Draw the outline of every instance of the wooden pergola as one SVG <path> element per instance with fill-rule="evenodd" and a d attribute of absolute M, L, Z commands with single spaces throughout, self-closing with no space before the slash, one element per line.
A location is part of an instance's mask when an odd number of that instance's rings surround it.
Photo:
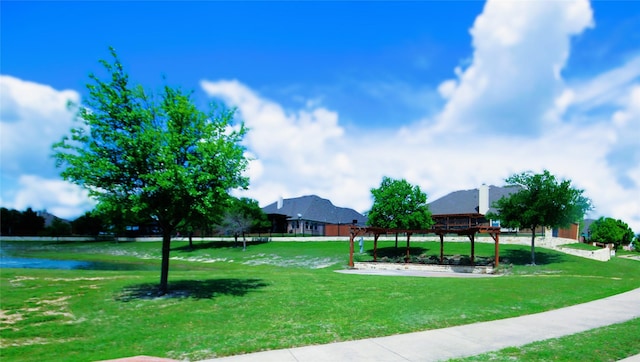
<path fill-rule="evenodd" d="M 432 217 L 436 223 L 431 229 L 394 229 L 375 227 L 364 227 L 352 226 L 350 229 L 350 249 L 349 266 L 354 268 L 353 254 L 354 256 L 354 241 L 356 237 L 366 235 L 374 235 L 374 261 L 377 261 L 377 243 L 380 235 L 393 234 L 406 234 L 407 240 L 406 258 L 410 258 L 410 239 L 413 234 L 435 234 L 439 236 L 440 242 L 440 265 L 444 260 L 444 236 L 448 234 L 465 235 L 470 239 L 471 245 L 470 256 L 472 265 L 474 265 L 475 255 L 475 234 L 480 233 L 488 234 L 493 238 L 495 247 L 495 261 L 494 266 L 498 268 L 499 262 L 499 243 L 500 227 L 492 227 L 488 225 L 483 215 L 479 214 L 451 214 L 447 215 L 437 215 Z"/>

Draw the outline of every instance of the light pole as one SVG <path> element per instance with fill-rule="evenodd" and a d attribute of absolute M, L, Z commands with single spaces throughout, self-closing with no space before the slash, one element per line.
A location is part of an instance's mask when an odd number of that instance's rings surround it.
<path fill-rule="evenodd" d="M 298 217 L 299 225 L 302 237 L 303 235 L 304 237 L 304 233 L 302 223 L 301 221 L 302 217 L 302 216 L 299 212 L 297 215 Z"/>

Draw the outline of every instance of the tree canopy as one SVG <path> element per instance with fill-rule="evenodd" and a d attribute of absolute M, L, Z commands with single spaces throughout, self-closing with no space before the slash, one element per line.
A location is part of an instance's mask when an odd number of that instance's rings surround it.
<path fill-rule="evenodd" d="M 367 224 L 370 226 L 399 229 L 426 229 L 431 227 L 433 223 L 427 202 L 427 195 L 420 190 L 419 186 L 414 186 L 403 179 L 397 180 L 385 176 L 382 180 L 380 187 L 370 190 L 374 200 L 372 208 L 369 212 Z"/>
<path fill-rule="evenodd" d="M 270 223 L 266 215 L 259 206 L 258 201 L 245 197 L 240 198 L 232 198 L 228 208 L 226 209 L 219 228 L 225 233 L 232 234 L 237 242 L 238 236 L 243 235 L 243 249 L 246 249 L 246 243 L 245 232 L 259 232 L 270 229 Z"/>
<path fill-rule="evenodd" d="M 13 209 L 9 209 L 2 207 L 0 210 L 0 224 L 1 226 L 0 235 L 33 236 L 39 235 L 45 230 L 45 219 L 30 208 L 28 208 L 23 212 Z"/>
<path fill-rule="evenodd" d="M 100 215 L 96 215 L 92 212 L 87 212 L 76 219 L 72 222 L 72 226 L 75 233 L 79 235 L 87 235 L 97 237 L 101 231 L 107 231 L 103 229 L 105 228 L 104 222 Z"/>
<path fill-rule="evenodd" d="M 540 227 L 549 227 L 553 228 L 567 226 L 572 223 L 580 221 L 584 216 L 585 212 L 591 208 L 591 201 L 583 195 L 583 190 L 572 187 L 569 180 L 558 181 L 547 169 L 540 174 L 535 174 L 531 172 L 516 174 L 506 179 L 508 185 L 521 187 L 520 191 L 514 193 L 495 202 L 493 206 L 497 209 L 497 213 L 488 215 L 488 217 L 501 220 L 501 226 L 516 228 L 528 228 L 532 229 L 531 250 L 531 262 L 535 265 L 535 228 Z"/>
<path fill-rule="evenodd" d="M 227 201 L 229 189 L 246 187 L 249 181 L 242 174 L 248 164 L 241 143 L 246 131 L 243 125 L 234 123 L 234 111 L 213 103 L 209 112 L 203 112 L 195 106 L 190 94 L 166 85 L 157 96 L 143 89 L 142 85 L 132 85 L 115 51 L 111 48 L 112 62 L 101 60 L 107 74 L 103 79 L 91 73 L 88 86 L 88 96 L 78 108 L 76 124 L 64 138 L 53 146 L 57 166 L 62 168 L 61 177 L 83 187 L 98 201 L 97 211 L 112 215 L 122 215 L 125 220 L 153 219 L 161 229 L 163 236 L 160 294 L 166 293 L 171 235 L 178 226 L 199 215 L 205 215 Z"/>
<path fill-rule="evenodd" d="M 616 249 L 621 245 L 627 245 L 632 242 L 634 238 L 634 234 L 630 227 L 625 222 L 608 217 L 602 217 L 590 224 L 589 231 L 589 240 L 594 242 L 605 243 L 613 243 Z"/>

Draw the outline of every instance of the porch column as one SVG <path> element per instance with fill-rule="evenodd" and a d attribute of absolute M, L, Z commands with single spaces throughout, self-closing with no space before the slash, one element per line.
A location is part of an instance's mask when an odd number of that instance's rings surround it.
<path fill-rule="evenodd" d="M 440 241 L 440 264 L 443 264 L 444 258 L 444 251 L 443 244 L 444 234 L 440 233 L 439 235 Z"/>

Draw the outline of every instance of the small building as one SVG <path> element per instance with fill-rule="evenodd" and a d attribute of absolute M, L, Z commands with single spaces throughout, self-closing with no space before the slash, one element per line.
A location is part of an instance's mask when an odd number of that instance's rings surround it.
<path fill-rule="evenodd" d="M 286 199 L 281 199 L 273 203 L 262 208 L 272 225 L 271 230 L 272 233 L 283 233 L 295 235 L 336 236 L 350 236 L 350 226 L 365 226 L 367 219 L 364 215 L 350 208 L 338 207 L 332 204 L 329 200 L 321 198 L 315 195 L 310 195 L 301 197 Z"/>

